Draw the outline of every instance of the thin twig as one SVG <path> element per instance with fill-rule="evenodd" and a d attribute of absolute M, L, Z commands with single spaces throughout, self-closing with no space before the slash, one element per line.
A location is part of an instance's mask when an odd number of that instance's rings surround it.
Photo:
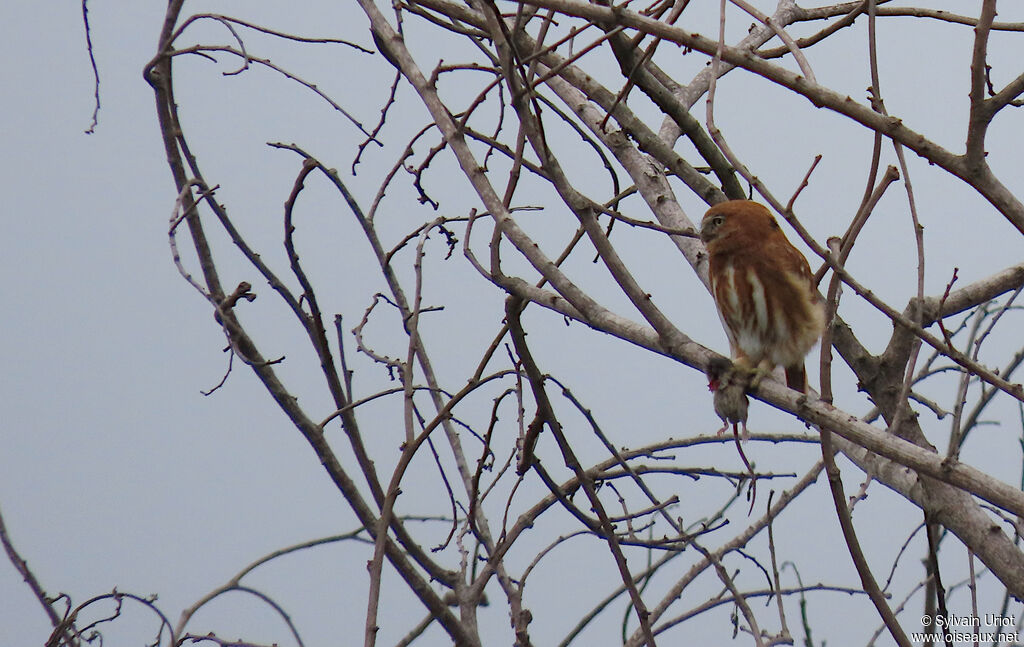
<path fill-rule="evenodd" d="M 100 108 L 100 79 L 94 53 L 88 11 L 87 0 L 82 0 L 81 4 L 82 16 L 86 39 L 87 51 L 94 79 L 94 109 L 91 116 L 91 125 L 85 130 L 85 134 L 93 134 L 98 124 L 98 115 Z"/>

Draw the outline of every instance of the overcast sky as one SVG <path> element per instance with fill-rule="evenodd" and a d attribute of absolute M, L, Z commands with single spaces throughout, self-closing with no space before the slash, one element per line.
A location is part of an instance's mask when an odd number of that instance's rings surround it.
<path fill-rule="evenodd" d="M 248 371 L 236 369 L 224 389 L 209 398 L 200 394 L 219 382 L 226 367 L 225 342 L 207 303 L 182 280 L 171 260 L 166 231 L 175 195 L 142 65 L 152 57 L 163 15 L 162 2 L 91 3 L 92 37 L 101 79 L 99 125 L 87 136 L 95 98 L 79 3 L 0 3 L 0 273 L 0 505 L 12 541 L 49 593 L 66 592 L 77 602 L 113 589 L 155 595 L 171 618 L 252 560 L 283 545 L 356 529 L 357 523 L 308 448 Z M 186 122 L 202 145 L 201 162 L 224 187 L 219 196 L 279 262 L 280 208 L 300 163 L 296 156 L 267 150 L 264 141 L 295 141 L 346 172 L 359 134 L 328 106 L 259 71 L 226 80 L 218 73 L 231 67 L 192 60 L 178 97 Z M 623 445 L 670 435 L 680 418 L 653 413 L 667 399 L 699 397 L 699 424 L 715 427 L 701 375 L 576 328 L 536 340 L 555 370 L 595 366 L 577 385 L 596 402 L 627 402 L 629 407 L 604 406 L 600 413 Z M 939 173 L 912 159 L 930 242 L 927 293 L 941 291 L 956 264 L 965 283 L 1020 261 L 1020 238 L 982 202 Z M 347 543 L 285 560 L 254 579 L 285 600 L 309 644 L 325 644 L 340 631 L 363 627 L 366 547 Z M 884 41 L 886 54 L 919 66 L 913 75 L 883 80 L 889 109 L 957 151 L 960 135 L 939 136 L 945 119 L 961 134 L 966 112 L 966 58 L 970 29 L 941 27 L 930 33 L 943 42 L 894 38 Z M 309 225 L 326 227 L 305 239 L 311 265 L 323 270 L 334 311 L 355 326 L 376 286 L 358 269 L 372 260 L 363 247 L 345 248 L 347 229 L 313 213 Z M 343 104 L 371 125 L 385 96 L 390 68 L 343 47 L 286 57 L 344 98 Z M 667 311 L 704 336 L 698 340 L 725 353 L 725 342 L 709 300 L 699 314 L 672 293 L 700 287 L 664 241 L 624 250 Z M 894 220 L 869 225 L 862 244 L 875 253 L 853 257 L 850 265 L 899 308 L 914 289 L 905 266 L 889 259 L 909 245 L 904 196 L 894 189 L 887 198 Z M 842 154 L 827 156 L 802 201 L 823 205 L 808 228 L 823 238 L 842 229 L 827 205 L 860 198 L 870 140 L 861 133 Z M 493 301 L 489 320 L 459 324 L 457 313 L 444 320 L 457 331 L 444 372 L 452 387 L 500 326 L 500 299 L 462 265 L 437 266 L 438 276 L 463 280 L 473 289 L 437 293 L 455 304 Z M 335 36 L 371 46 L 364 15 L 345 3 L 320 2 L 296 11 L 269 1 L 245 3 L 246 18 L 306 34 Z M 0 559 L 0 647 L 40 644 L 50 632 L 47 618 L 6 558 Z M 779 186 L 794 188 L 814 152 L 796 124 L 774 118 L 784 145 L 742 152 Z M 291 644 L 281 624 L 248 600 L 232 597 L 195 626 L 268 643 Z M 1004 116 L 989 148 L 1005 179 L 1020 196 L 1024 182 L 1014 169 L 1022 146 L 1018 115 Z M 820 78 L 841 79 L 858 99 L 867 83 L 860 58 L 827 51 L 815 60 Z M 136 608 L 129 620 L 107 629 L 107 645 L 138 644 L 151 639 L 151 619 Z M 844 551 L 825 551 L 820 575 L 855 581 Z M 411 615 L 397 627 L 384 624 L 381 644 L 390 644 L 424 611 L 399 599 Z M 863 315 L 870 340 L 883 342 L 891 329 L 879 316 Z M 412 132 L 424 122 L 417 99 L 406 92 L 402 106 L 417 116 L 395 130 Z M 1007 480 L 1020 460 L 1013 447 L 1019 428 L 1006 431 Z M 809 514 L 831 504 L 822 483 L 803 509 Z M 297 358 L 282 373 L 300 384 L 311 360 Z M 386 376 L 371 367 L 361 374 L 366 390 L 387 385 Z M 827 112 L 819 123 L 843 136 L 856 130 Z M 680 265 L 676 277 L 645 261 L 656 253 Z M 379 173 L 394 161 L 370 150 L 366 167 Z M 893 540 L 882 535 L 864 539 L 891 559 Z M 553 588 L 531 600 L 564 602 L 577 612 L 564 593 Z M 638 378 L 603 386 L 624 365 Z M 265 331 L 290 325 L 284 315 L 269 313 Z M 793 141 L 793 163 L 773 164 L 760 156 L 787 155 Z M 361 199 L 370 200 L 376 185 L 354 183 Z M 384 595 L 406 596 L 400 583 L 390 579 Z M 797 472 L 815 459 L 812 451 L 793 459 Z M 920 99 L 931 92 L 959 101 L 938 104 Z M 238 268 L 227 280 L 253 280 L 253 272 Z M 774 110 L 777 95 L 768 89 L 758 100 Z M 1012 41 L 999 36 L 992 49 L 1011 52 Z M 959 77 L 944 73 L 946 61 L 958 60 Z M 1014 409 L 1007 404 L 993 415 L 1013 421 Z M 506 623 L 501 604 L 488 622 Z M 854 414 L 868 410 L 863 399 L 851 401 Z M 793 535 L 794 552 L 811 539 Z M 260 305 L 274 298 L 259 284 Z M 397 133 L 389 143 L 399 151 L 405 142 Z M 851 467 L 848 487 L 861 478 Z M 1005 1 L 1003 20 L 1015 19 Z M 566 554 L 566 566 L 584 558 Z"/>
<path fill-rule="evenodd" d="M 240 371 L 221 398 L 204 398 L 199 391 L 217 384 L 226 366 L 222 338 L 204 301 L 181 280 L 170 260 L 166 231 L 174 193 L 156 123 L 152 93 L 141 76 L 144 63 L 152 57 L 163 14 L 162 2 L 90 4 L 103 105 L 95 135 L 84 135 L 91 121 L 93 90 L 79 3 L 9 3 L 0 5 L 0 88 L 3 207 L 0 261 L 6 279 L 0 287 L 3 371 L 0 377 L 0 504 L 12 539 L 50 594 L 65 590 L 78 602 L 115 588 L 142 594 L 159 593 L 161 605 L 176 613 L 252 559 L 276 547 L 353 528 L 328 518 L 341 507 L 314 462 L 296 440 L 274 430 L 284 419 L 265 398 L 240 396 L 254 393 L 252 378 Z M 6 559 L 0 561 L 0 645 L 41 644 L 49 632 L 47 618 Z M 151 639 L 151 618 L 131 624 L 131 645 Z M 286 639 L 275 623 L 267 641 Z M 121 644 L 115 628 L 105 644 Z"/>

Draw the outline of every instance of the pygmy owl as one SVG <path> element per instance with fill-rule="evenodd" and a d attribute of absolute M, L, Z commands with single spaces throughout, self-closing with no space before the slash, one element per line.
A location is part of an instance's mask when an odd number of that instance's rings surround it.
<path fill-rule="evenodd" d="M 764 205 L 745 200 L 734 200 L 717 204 L 708 210 L 702 221 L 700 234 L 708 249 L 711 291 L 729 340 L 732 355 L 737 363 L 762 375 L 781 365 L 785 370 L 787 386 L 806 392 L 805 357 L 822 333 L 825 323 L 824 308 L 805 257 L 789 243 L 776 220 Z"/>

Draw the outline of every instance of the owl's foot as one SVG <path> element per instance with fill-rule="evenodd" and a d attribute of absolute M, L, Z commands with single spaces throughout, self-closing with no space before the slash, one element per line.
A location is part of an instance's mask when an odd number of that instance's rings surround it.
<path fill-rule="evenodd" d="M 757 388 L 765 377 L 771 375 L 773 371 L 773 367 L 762 364 L 755 368 L 746 370 L 747 376 L 747 390 L 752 390 Z"/>

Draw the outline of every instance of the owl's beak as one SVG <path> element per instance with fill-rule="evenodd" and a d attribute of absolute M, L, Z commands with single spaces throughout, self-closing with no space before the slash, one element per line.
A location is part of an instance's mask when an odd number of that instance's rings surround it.
<path fill-rule="evenodd" d="M 700 231 L 700 237 L 703 242 L 708 243 L 714 236 L 713 227 L 710 221 L 702 223 Z"/>

